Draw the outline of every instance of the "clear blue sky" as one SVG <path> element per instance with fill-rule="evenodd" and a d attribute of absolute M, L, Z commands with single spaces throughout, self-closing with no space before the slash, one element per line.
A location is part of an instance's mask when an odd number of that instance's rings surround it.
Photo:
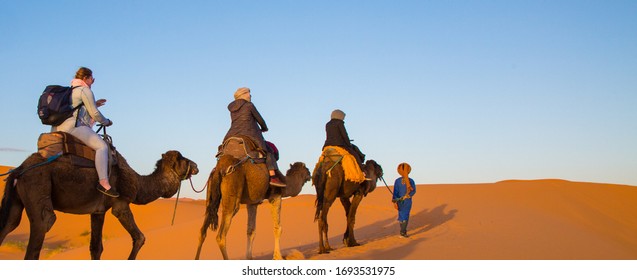
<path fill-rule="evenodd" d="M 200 190 L 215 162 L 215 151 L 230 125 L 228 106 L 237 87 L 251 87 L 254 102 L 271 129 L 264 135 L 281 149 L 280 165 L 284 171 L 292 162 L 301 161 L 313 167 L 319 157 L 331 111 L 338 108 L 346 112 L 346 126 L 356 145 L 382 165 L 389 185 L 397 177 L 396 166 L 404 160 L 413 166 L 412 176 L 418 184 L 494 182 L 498 180 L 556 178 L 571 180 L 637 185 L 637 1 L 358 1 L 0 1 L 0 63 L 2 136 L 0 140 L 0 165 L 18 165 L 35 149 L 38 135 L 49 130 L 36 117 L 37 98 L 47 84 L 68 84 L 79 66 L 91 67 L 97 80 L 93 88 L 96 97 L 109 100 L 101 112 L 115 122 L 109 129 L 117 148 L 140 174 L 149 174 L 162 153 L 175 148 L 198 164 L 201 172 L 192 181 Z M 181 196 L 202 198 L 184 182 Z M 305 193 L 313 193 L 313 187 L 307 183 Z"/>

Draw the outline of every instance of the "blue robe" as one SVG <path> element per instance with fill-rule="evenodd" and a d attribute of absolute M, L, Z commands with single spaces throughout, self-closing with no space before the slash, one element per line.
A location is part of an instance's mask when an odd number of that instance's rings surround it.
<path fill-rule="evenodd" d="M 412 198 L 408 198 L 402 201 L 397 202 L 398 204 L 398 222 L 407 221 L 409 217 L 412 205 Z M 393 200 L 394 201 L 400 198 L 406 194 L 407 190 L 407 186 L 402 183 L 402 177 L 397 178 L 394 183 Z M 416 192 L 416 187 L 415 183 L 413 179 L 409 178 L 409 180 L 413 188 L 410 194 L 411 197 L 413 197 Z"/>

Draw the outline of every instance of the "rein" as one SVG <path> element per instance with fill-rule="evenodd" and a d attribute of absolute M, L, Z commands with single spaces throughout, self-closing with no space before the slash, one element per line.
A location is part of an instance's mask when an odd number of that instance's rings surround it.
<path fill-rule="evenodd" d="M 202 192 L 206 189 L 207 185 L 207 181 L 205 186 L 199 191 L 197 191 L 194 187 L 190 174 L 191 168 L 189 163 L 186 173 L 183 176 L 183 177 L 178 174 L 175 169 L 171 169 L 176 176 L 180 178 L 180 182 L 181 181 L 188 179 L 190 183 L 192 190 L 196 193 L 200 193 Z M 171 225 L 174 225 L 175 215 L 176 217 L 176 212 L 180 194 L 181 186 L 178 189 L 177 195 L 175 203 Z"/>
<path fill-rule="evenodd" d="M 171 170 L 180 180 L 180 182 L 188 178 L 187 176 L 189 175 L 190 169 L 190 164 L 188 164 L 188 167 L 186 172 L 183 176 L 180 176 L 174 168 L 171 168 Z M 175 203 L 171 225 L 174 225 L 174 222 L 176 214 L 177 206 L 179 199 L 180 194 L 181 186 L 178 187 L 177 195 Z"/>
<path fill-rule="evenodd" d="M 385 181 L 383 177 L 380 177 L 380 178 L 384 183 L 387 188 L 387 189 L 391 194 L 393 198 L 393 193 L 390 189 L 386 182 Z M 399 202 L 400 202 L 408 198 L 408 192 L 407 194 L 397 200 Z"/>
<path fill-rule="evenodd" d="M 381 175 L 380 179 L 382 180 L 386 187 L 388 191 L 389 193 L 390 191 L 390 195 L 391 193 L 393 197 L 393 192 L 391 191 L 389 187 L 385 181 L 385 180 Z"/>
<path fill-rule="evenodd" d="M 46 159 L 46 161 L 36 164 L 30 166 L 25 168 L 24 170 L 17 175 L 18 178 L 27 171 L 34 168 L 44 165 L 48 164 L 60 157 L 63 154 L 56 154 L 58 155 L 51 156 Z M 16 171 L 15 167 L 14 169 L 10 169 L 8 172 L 1 174 L 0 175 L 0 176 L 4 176 L 14 172 Z"/>
<path fill-rule="evenodd" d="M 190 174 L 190 170 L 191 168 L 189 163 L 187 169 L 183 176 L 179 175 L 175 169 L 171 168 L 171 170 L 180 180 L 181 181 L 188 179 L 189 179 Z"/>

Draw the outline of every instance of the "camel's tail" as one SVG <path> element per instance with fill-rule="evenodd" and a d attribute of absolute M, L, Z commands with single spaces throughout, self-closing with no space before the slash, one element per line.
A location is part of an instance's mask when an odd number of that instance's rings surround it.
<path fill-rule="evenodd" d="M 17 198 L 17 194 L 16 189 L 14 184 L 16 177 L 16 173 L 20 173 L 19 168 L 7 176 L 4 191 L 4 195 L 1 202 L 0 207 L 0 232 L 4 229 L 6 225 L 10 215 L 12 205 Z"/>
<path fill-rule="evenodd" d="M 213 231 L 217 230 L 219 221 L 218 216 L 218 210 L 220 205 L 221 199 L 221 175 L 218 164 L 212 171 L 208 179 L 208 187 L 205 219 L 204 222 L 204 226 L 202 227 L 202 231 L 206 230 L 209 226 Z"/>
<path fill-rule="evenodd" d="M 218 217 L 217 212 L 220 198 L 220 194 L 218 199 L 213 193 L 220 193 L 219 190 L 220 186 L 218 178 L 218 173 L 215 167 L 211 172 L 208 179 L 207 184 L 207 195 L 206 210 L 203 224 L 200 230 L 200 235 L 199 242 L 195 258 L 197 260 L 199 260 L 202 247 L 207 235 L 207 231 L 210 226 L 214 230 L 216 230 L 218 223 Z"/>
<path fill-rule="evenodd" d="M 319 218 L 321 213 L 323 203 L 326 180 L 325 175 L 322 168 L 322 163 L 318 162 L 315 167 L 312 173 L 312 183 L 315 187 L 316 192 L 315 211 L 315 215 L 314 219 L 315 223 Z"/>

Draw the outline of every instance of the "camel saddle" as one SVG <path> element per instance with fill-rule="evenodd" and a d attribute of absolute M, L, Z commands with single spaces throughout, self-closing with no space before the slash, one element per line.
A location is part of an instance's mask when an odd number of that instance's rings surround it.
<path fill-rule="evenodd" d="M 347 150 L 341 147 L 335 146 L 326 146 L 323 150 L 319 159 L 317 165 L 327 164 L 328 169 L 326 173 L 329 176 L 331 176 L 331 170 L 339 163 L 343 169 L 343 171 L 345 176 L 345 180 L 357 183 L 361 183 L 365 181 L 365 176 L 363 172 L 357 162 L 354 156 L 350 154 Z"/>
<path fill-rule="evenodd" d="M 250 159 L 256 163 L 265 163 L 266 152 L 261 149 L 250 137 L 244 136 L 238 136 L 236 137 L 230 137 L 224 141 L 222 145 L 219 146 L 218 151 L 216 158 L 218 158 L 224 155 L 230 155 L 237 159 L 241 160 Z"/>
<path fill-rule="evenodd" d="M 324 149 L 324 150 L 321 156 L 322 160 L 326 162 L 331 162 L 335 163 L 340 162 L 343 158 L 345 156 L 336 149 L 333 147 L 329 146 Z"/>
<path fill-rule="evenodd" d="M 68 161 L 75 166 L 80 167 L 91 168 L 95 168 L 95 151 L 91 148 L 87 146 L 80 140 L 71 134 L 64 132 L 53 132 L 49 133 L 43 133 L 39 136 L 37 145 L 38 147 L 38 152 L 44 159 L 58 155 L 64 155 L 68 157 L 58 159 Z M 115 148 L 110 141 L 105 141 L 109 146 L 109 166 L 113 166 L 117 164 Z"/>

